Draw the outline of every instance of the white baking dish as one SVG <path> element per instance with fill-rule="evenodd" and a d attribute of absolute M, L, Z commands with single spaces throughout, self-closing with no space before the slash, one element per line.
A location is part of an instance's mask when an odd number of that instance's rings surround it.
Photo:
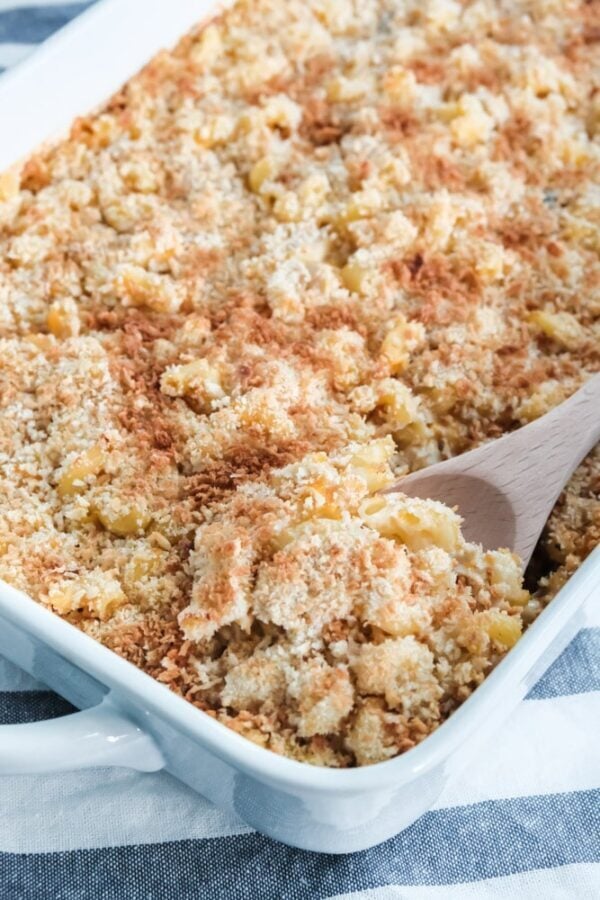
<path fill-rule="evenodd" d="M 341 771 L 316 768 L 274 755 L 225 728 L 119 657 L 16 590 L 0 582 L 0 653 L 86 711 L 48 722 L 0 727 L 0 773 L 39 773 L 102 765 L 128 766 L 145 772 L 164 768 L 220 806 L 228 808 L 257 829 L 288 844 L 312 850 L 341 853 L 363 849 L 396 834 L 432 806 L 444 787 L 479 751 L 580 628 L 584 604 L 600 580 L 600 553 L 598 549 L 574 576 L 518 644 L 476 692 L 438 731 L 404 756 L 367 768 Z M 103 0 L 51 40 L 27 62 L 0 79 L 0 170 L 21 159 L 45 140 L 58 136 L 75 116 L 91 109 L 112 93 L 159 48 L 170 43 L 217 5 L 207 0 Z"/>

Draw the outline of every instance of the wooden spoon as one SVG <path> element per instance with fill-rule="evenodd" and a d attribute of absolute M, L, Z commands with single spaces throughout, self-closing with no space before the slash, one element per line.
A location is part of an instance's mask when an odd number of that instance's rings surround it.
<path fill-rule="evenodd" d="M 464 520 L 463 533 L 468 540 L 482 544 L 485 549 L 507 547 L 519 555 L 525 568 L 529 561 L 540 534 L 561 491 L 577 466 L 600 439 L 600 374 L 596 374 L 569 399 L 531 424 L 464 454 L 407 476 L 385 492 L 399 491 L 413 497 L 436 499 L 451 507 L 456 507 Z"/>

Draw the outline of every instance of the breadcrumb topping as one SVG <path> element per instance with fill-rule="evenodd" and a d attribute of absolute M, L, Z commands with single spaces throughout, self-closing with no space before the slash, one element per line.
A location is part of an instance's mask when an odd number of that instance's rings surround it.
<path fill-rule="evenodd" d="M 523 588 L 519 561 L 507 550 L 486 551 L 462 538 L 460 516 L 440 503 L 378 493 L 401 475 L 472 448 L 544 415 L 600 368 L 600 175 L 599 4 L 574 0 L 425 0 L 239 0 L 231 9 L 156 57 L 96 114 L 76 121 L 68 138 L 0 177 L 0 575 L 231 728 L 270 750 L 321 766 L 355 766 L 386 760 L 420 743 L 471 694 L 600 539 L 600 457 L 597 449 L 581 465 L 556 505 Z"/>

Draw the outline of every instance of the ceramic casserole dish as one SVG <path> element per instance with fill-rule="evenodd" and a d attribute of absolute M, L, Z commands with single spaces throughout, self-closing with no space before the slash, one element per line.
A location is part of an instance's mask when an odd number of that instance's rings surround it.
<path fill-rule="evenodd" d="M 144 772 L 165 770 L 261 832 L 290 845 L 321 852 L 345 853 L 364 849 L 399 833 L 433 805 L 444 788 L 474 758 L 581 627 L 585 604 L 600 580 L 600 551 L 596 549 L 474 695 L 436 731 L 408 753 L 372 766 L 343 770 L 319 768 L 271 753 L 229 730 L 138 669 L 12 587 L 0 582 L 0 653 L 73 703 L 83 711 L 52 721 L 0 727 L 0 774 L 45 773 L 99 766 L 126 766 Z M 172 0 L 167 4 L 142 0 L 102 0 L 45 44 L 35 55 L 0 80 L 0 171 L 65 131 L 72 119 L 103 101 L 160 48 L 172 42 L 216 6 L 208 0 Z M 137 38 L 132 44 L 128 38 L 133 27 Z"/>

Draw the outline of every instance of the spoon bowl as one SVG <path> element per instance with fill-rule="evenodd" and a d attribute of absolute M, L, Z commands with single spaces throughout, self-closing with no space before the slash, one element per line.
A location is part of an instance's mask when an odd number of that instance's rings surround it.
<path fill-rule="evenodd" d="M 518 554 L 524 566 L 528 564 L 540 534 L 561 491 L 577 466 L 600 439 L 600 374 L 595 374 L 573 396 L 545 415 L 516 431 L 459 456 L 404 477 L 385 493 L 399 491 L 409 496 L 437 500 L 457 509 L 464 521 L 463 532 L 468 540 L 479 543 L 486 549 L 506 547 Z"/>

